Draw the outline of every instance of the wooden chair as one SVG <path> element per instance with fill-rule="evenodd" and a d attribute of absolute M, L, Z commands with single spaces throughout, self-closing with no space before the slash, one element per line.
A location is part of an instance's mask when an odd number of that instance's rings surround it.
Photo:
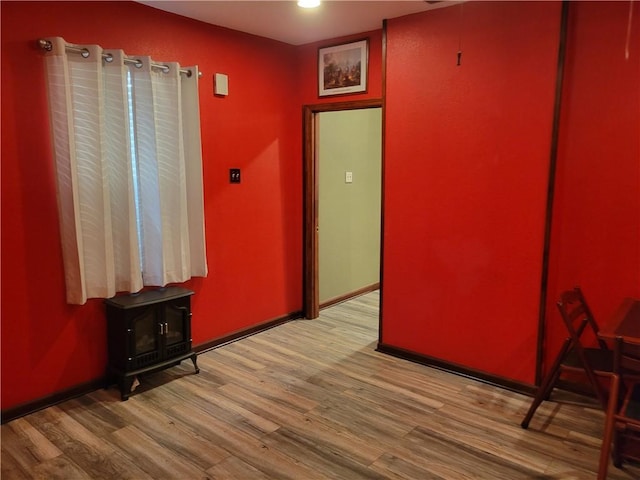
<path fill-rule="evenodd" d="M 609 349 L 606 343 L 598 337 L 599 328 L 579 287 L 563 292 L 557 305 L 567 329 L 569 335 L 565 340 L 549 371 L 543 380 L 525 417 L 521 424 L 522 428 L 527 428 L 536 410 L 543 400 L 548 400 L 551 393 L 563 373 L 568 373 L 584 375 L 595 392 L 597 398 L 605 410 L 607 403 L 607 396 L 598 378 L 603 376 L 611 377 L 613 369 L 613 351 Z M 592 341 L 594 337 L 597 341 L 597 347 L 586 347 L 587 342 Z"/>
<path fill-rule="evenodd" d="M 617 337 L 614 346 L 614 372 L 611 383 L 611 389 L 606 414 L 605 427 L 599 462 L 598 480 L 606 480 L 609 458 L 613 443 L 613 462 L 616 467 L 620 467 L 623 460 L 629 460 L 640 461 L 640 344 Z"/>

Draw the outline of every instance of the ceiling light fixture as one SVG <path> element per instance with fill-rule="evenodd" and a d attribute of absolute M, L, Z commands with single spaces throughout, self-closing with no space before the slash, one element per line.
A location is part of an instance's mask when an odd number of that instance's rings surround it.
<path fill-rule="evenodd" d="M 319 1 L 321 0 L 299 0 L 297 3 L 298 6 L 304 8 L 315 8 L 319 6 L 321 2 Z"/>

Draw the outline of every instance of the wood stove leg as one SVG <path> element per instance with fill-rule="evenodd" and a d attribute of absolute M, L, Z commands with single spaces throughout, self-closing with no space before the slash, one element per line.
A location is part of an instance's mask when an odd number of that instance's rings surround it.
<path fill-rule="evenodd" d="M 113 373 L 110 368 L 107 368 L 106 371 L 104 381 L 104 390 L 108 390 L 110 386 L 114 383 L 115 383 L 115 379 Z"/>
<path fill-rule="evenodd" d="M 190 358 L 194 366 L 195 372 L 197 374 L 200 372 L 199 368 L 197 365 L 197 354 L 195 353 L 193 353 Z"/>
<path fill-rule="evenodd" d="M 131 388 L 133 384 L 135 376 L 131 375 L 123 375 L 120 380 L 119 385 L 121 393 L 121 400 L 124 401 L 128 400 L 131 392 Z"/>

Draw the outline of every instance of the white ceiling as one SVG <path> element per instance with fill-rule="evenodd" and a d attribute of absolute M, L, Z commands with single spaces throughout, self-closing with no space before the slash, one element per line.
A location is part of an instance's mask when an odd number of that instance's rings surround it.
<path fill-rule="evenodd" d="M 324 0 L 317 9 L 303 9 L 297 6 L 296 1 L 251 1 L 247 0 L 225 1 L 195 1 L 143 0 L 140 3 L 162 10 L 202 21 L 207 23 L 245 32 L 295 45 L 299 45 L 382 28 L 382 20 L 394 18 L 460 2 L 444 1 L 431 3 L 421 0 L 374 1 L 364 0 Z"/>

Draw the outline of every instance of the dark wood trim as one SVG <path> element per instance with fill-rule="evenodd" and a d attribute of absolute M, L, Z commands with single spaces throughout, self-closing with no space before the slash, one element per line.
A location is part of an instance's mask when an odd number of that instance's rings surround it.
<path fill-rule="evenodd" d="M 374 283 L 374 284 L 361 288 L 357 290 L 341 296 L 333 298 L 327 301 L 322 303 L 320 306 L 321 309 L 326 308 L 362 295 L 368 293 L 378 290 L 380 287 L 380 283 Z"/>
<path fill-rule="evenodd" d="M 248 328 L 238 330 L 222 337 L 194 346 L 193 349 L 198 354 L 206 352 L 213 349 L 233 342 L 260 332 L 265 331 L 293 320 L 303 318 L 303 312 L 297 311 L 284 316 L 263 322 Z"/>
<path fill-rule="evenodd" d="M 2 424 L 21 417 L 58 404 L 63 402 L 92 392 L 106 386 L 106 378 L 104 377 L 92 381 L 80 384 L 71 388 L 60 391 L 32 401 L 30 401 L 1 411 L 1 422 Z"/>
<path fill-rule="evenodd" d="M 385 217 L 384 213 L 385 203 L 385 185 L 386 131 L 386 96 L 387 74 L 387 19 L 384 18 L 382 32 L 382 47 L 381 58 L 382 76 L 381 80 L 382 86 L 382 108 L 381 155 L 381 208 L 380 231 L 380 251 L 379 274 L 380 288 L 378 318 L 378 339 L 379 343 L 383 343 L 383 293 L 384 271 L 384 221 Z"/>
<path fill-rule="evenodd" d="M 410 361 L 469 378 L 494 386 L 500 387 L 512 391 L 529 395 L 533 395 L 536 389 L 535 386 L 494 375 L 478 370 L 462 366 L 457 364 L 407 350 L 383 344 L 378 342 L 377 351 Z"/>
<path fill-rule="evenodd" d="M 378 98 L 373 99 L 357 100 L 351 101 L 331 102 L 316 104 L 304 105 L 303 108 L 311 110 L 312 113 L 317 113 L 333 111 L 353 110 L 371 108 L 377 108 L 382 106 L 382 100 Z"/>
<path fill-rule="evenodd" d="M 50 395 L 17 406 L 2 410 L 0 419 L 2 424 L 43 409 L 92 392 L 101 388 L 105 388 L 107 384 L 106 376 Z M 303 318 L 303 313 L 299 311 L 258 324 L 247 329 L 242 329 L 220 338 L 193 347 L 193 351 L 198 354 L 249 336 L 272 328 L 288 322 L 292 320 Z"/>
<path fill-rule="evenodd" d="M 305 318 L 311 319 L 319 317 L 318 256 L 318 168 L 316 158 L 316 114 L 322 112 L 376 108 L 382 107 L 382 99 L 369 99 L 362 100 L 316 104 L 303 106 L 303 220 L 303 306 Z"/>
<path fill-rule="evenodd" d="M 317 201 L 317 191 L 315 165 L 315 116 L 313 108 L 309 106 L 303 106 L 303 216 L 303 271 L 303 310 L 306 318 L 317 318 L 319 314 L 318 279 L 317 272 L 318 268 Z"/>
<path fill-rule="evenodd" d="M 535 383 L 539 385 L 543 377 L 544 347 L 546 332 L 546 310 L 548 294 L 549 257 L 553 216 L 556 171 L 562 100 L 568 19 L 569 13 L 569 0 L 563 0 L 561 14 L 557 66 L 555 96 L 551 140 L 547 200 L 545 218 L 545 231 L 544 236 L 541 279 L 536 360 Z"/>

